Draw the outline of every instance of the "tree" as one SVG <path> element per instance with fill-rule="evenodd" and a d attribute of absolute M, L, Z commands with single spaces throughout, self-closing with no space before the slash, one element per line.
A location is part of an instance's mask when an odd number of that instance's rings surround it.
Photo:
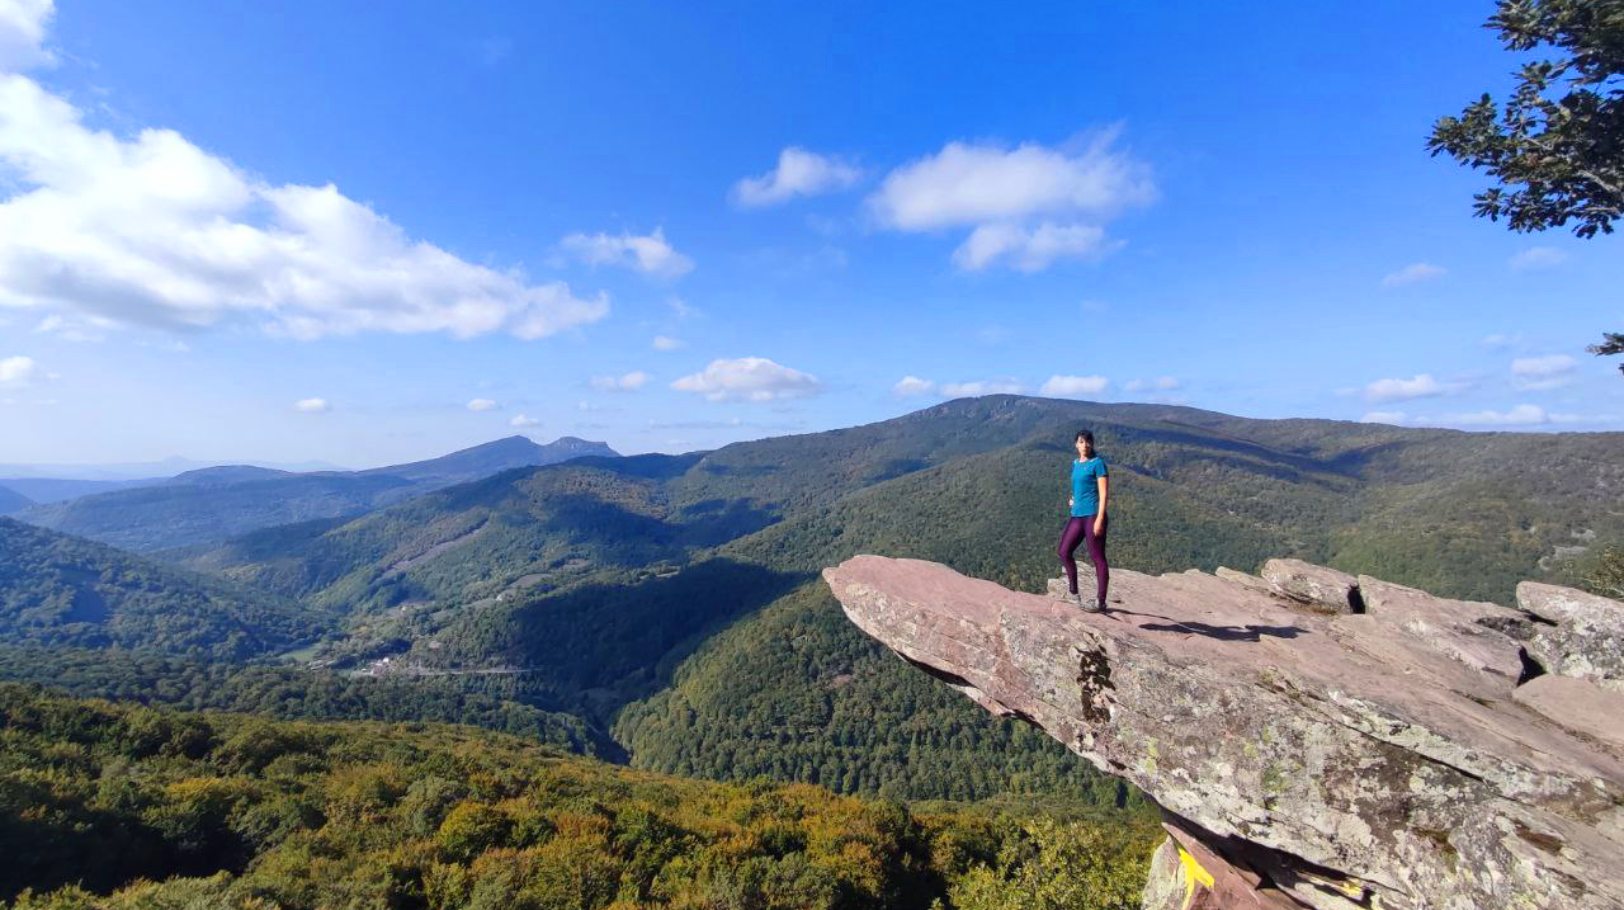
<path fill-rule="evenodd" d="M 1435 125 L 1427 147 L 1434 156 L 1446 152 L 1465 165 L 1485 169 L 1500 183 L 1476 195 L 1475 214 L 1495 220 L 1504 217 L 1513 231 L 1538 231 L 1575 222 L 1574 233 L 1583 238 L 1613 231 L 1613 223 L 1624 214 L 1624 0 L 1500 0 L 1497 13 L 1488 21 L 1509 51 L 1526 52 L 1547 46 L 1560 52 L 1556 59 L 1527 61 L 1518 72 L 1519 84 L 1502 110 L 1487 92 L 1457 117 L 1442 117 Z"/>
<path fill-rule="evenodd" d="M 1527 61 L 1518 72 L 1519 84 L 1502 110 L 1487 92 L 1457 117 L 1445 116 L 1436 123 L 1426 146 L 1434 156 L 1446 152 L 1463 164 L 1487 170 L 1499 183 L 1475 195 L 1475 215 L 1497 221 L 1503 217 L 1514 231 L 1539 231 L 1575 222 L 1574 234 L 1585 239 L 1613 231 L 1613 223 L 1624 215 L 1624 0 L 1500 0 L 1497 11 L 1485 25 L 1497 30 L 1508 51 L 1527 52 L 1546 47 L 1558 51 L 1557 59 Z M 1588 348 L 1600 357 L 1624 353 L 1624 334 L 1605 333 L 1603 342 Z"/>
<path fill-rule="evenodd" d="M 1599 356 L 1606 356 L 1624 354 L 1624 333 L 1604 333 L 1604 342 L 1588 347 L 1590 352 Z M 1624 364 L 1620 364 L 1620 372 L 1624 374 Z"/>

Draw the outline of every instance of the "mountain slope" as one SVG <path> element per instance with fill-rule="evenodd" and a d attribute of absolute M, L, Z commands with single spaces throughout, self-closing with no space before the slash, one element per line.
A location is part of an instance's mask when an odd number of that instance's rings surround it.
<path fill-rule="evenodd" d="M 160 484 L 98 494 L 22 510 L 17 516 L 31 523 L 142 553 L 214 544 L 262 528 L 359 514 L 446 486 L 471 481 L 506 469 L 555 463 L 586 454 L 614 455 L 606 446 L 567 437 L 545 447 L 517 435 L 426 461 L 359 472 L 298 473 L 247 466 L 227 466 L 186 472 Z"/>
<path fill-rule="evenodd" d="M 727 785 L 659 776 L 559 754 L 522 740 L 464 727 L 359 723 L 296 723 L 214 713 L 194 714 L 51 697 L 16 686 L 0 686 L 0 839 L 8 849 L 0 871 L 0 901 L 21 910 L 90 910 L 94 908 L 495 908 L 813 908 L 927 910 L 967 889 L 999 897 L 999 884 L 1029 864 L 1068 869 L 1070 903 L 1115 910 L 1137 907 L 1146 858 L 1161 833 L 1150 813 L 1103 813 L 1069 803 L 1032 807 L 947 807 L 928 812 L 891 803 L 864 802 L 806 786 Z"/>
<path fill-rule="evenodd" d="M 18 643 L 144 649 L 211 658 L 240 659 L 309 642 L 329 626 L 327 616 L 281 598 L 143 559 L 93 542 L 0 518 L 0 638 L 10 645 Z"/>
<path fill-rule="evenodd" d="M 0 515 L 7 515 L 15 513 L 33 505 L 34 501 L 23 494 L 0 484 Z"/>
<path fill-rule="evenodd" d="M 1079 772 L 1047 741 L 989 727 L 943 693 L 914 691 L 896 664 L 843 628 L 813 573 L 860 551 L 921 557 L 1031 591 L 1058 570 L 1052 547 L 1062 522 L 1072 433 L 1089 426 L 1113 466 L 1112 562 L 1151 573 L 1228 565 L 1249 570 L 1270 556 L 1296 556 L 1461 597 L 1504 600 L 1522 577 L 1561 578 L 1574 547 L 1624 538 L 1624 513 L 1614 492 L 1624 486 L 1624 435 L 1467 434 L 1326 421 L 1260 421 L 1171 406 L 1119 405 L 994 396 L 956 401 L 869 426 L 739 444 L 690 456 L 588 457 L 563 465 L 512 471 L 356 518 L 264 530 L 193 557 L 191 564 L 346 612 L 342 635 L 323 652 L 332 659 L 391 658 L 374 672 L 508 677 L 536 705 L 572 712 L 616 733 L 639 765 L 727 776 L 761 774 L 924 797 L 1048 786 Z"/>

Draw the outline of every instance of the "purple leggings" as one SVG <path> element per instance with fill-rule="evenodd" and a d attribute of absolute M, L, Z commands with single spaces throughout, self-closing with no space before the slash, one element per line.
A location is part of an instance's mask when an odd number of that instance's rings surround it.
<path fill-rule="evenodd" d="M 1109 529 L 1109 519 L 1107 515 L 1100 535 L 1094 533 L 1095 516 L 1071 517 L 1063 531 L 1057 551 L 1066 574 L 1070 594 L 1078 593 L 1077 569 L 1074 555 L 1079 545 L 1086 542 L 1089 556 L 1095 571 L 1097 587 L 1097 600 L 1102 602 L 1106 600 L 1109 574 L 1105 551 L 1106 539 Z"/>

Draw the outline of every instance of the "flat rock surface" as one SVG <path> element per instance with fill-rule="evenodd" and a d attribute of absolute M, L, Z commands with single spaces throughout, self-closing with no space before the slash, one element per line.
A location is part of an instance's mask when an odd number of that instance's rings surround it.
<path fill-rule="evenodd" d="M 1332 615 L 1294 606 L 1245 584 L 1193 572 L 1157 577 L 1114 569 L 1112 612 L 1093 616 L 1045 596 L 1018 593 L 929 562 L 860 555 L 823 574 L 854 624 L 995 712 L 1029 719 L 1103 770 L 1135 782 L 1188 830 L 1201 831 L 1208 848 L 1303 906 L 1412 908 L 1622 907 L 1624 888 L 1613 871 L 1624 856 L 1624 758 L 1592 725 L 1549 705 L 1561 694 L 1529 690 L 1536 702 L 1517 698 L 1520 644 L 1478 621 L 1516 619 L 1499 607 L 1439 599 L 1398 585 L 1383 591 L 1371 613 Z"/>

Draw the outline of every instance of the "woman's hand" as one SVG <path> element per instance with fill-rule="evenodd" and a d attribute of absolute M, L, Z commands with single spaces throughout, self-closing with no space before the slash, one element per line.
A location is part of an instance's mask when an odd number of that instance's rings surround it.
<path fill-rule="evenodd" d="M 1097 537 L 1103 535 L 1105 523 L 1103 513 L 1101 513 L 1096 519 L 1094 523 L 1093 533 Z"/>
<path fill-rule="evenodd" d="M 1068 510 L 1074 508 L 1075 503 L 1073 497 L 1068 497 Z"/>

